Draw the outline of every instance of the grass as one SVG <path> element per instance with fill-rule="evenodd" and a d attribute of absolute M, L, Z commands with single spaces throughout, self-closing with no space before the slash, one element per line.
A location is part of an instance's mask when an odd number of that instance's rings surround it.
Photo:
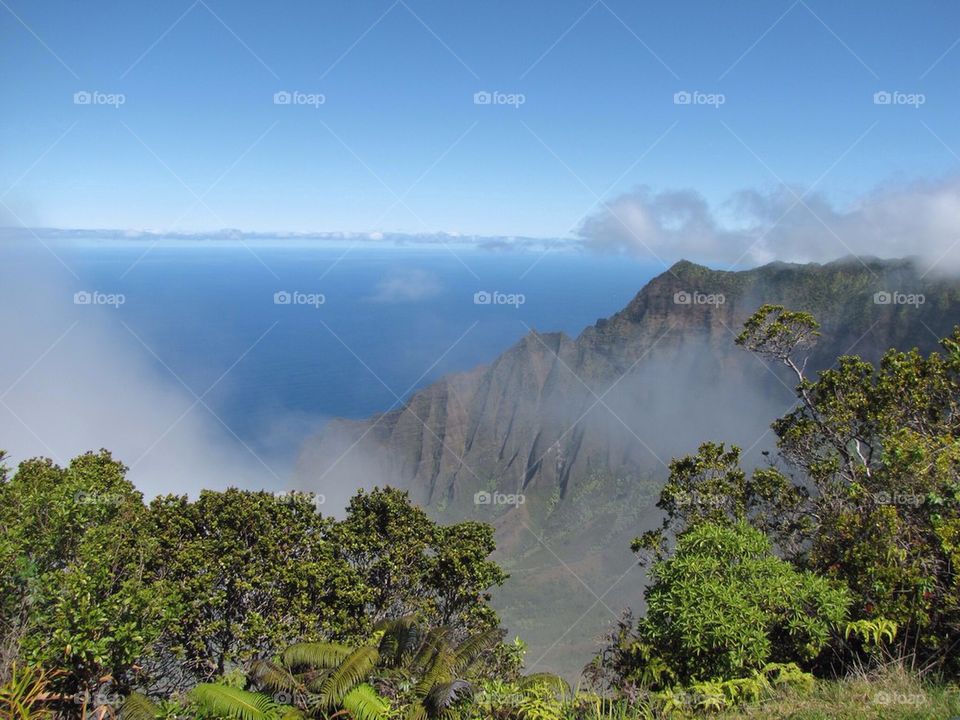
<path fill-rule="evenodd" d="M 804 694 L 794 691 L 785 691 L 764 703 L 717 715 L 718 720 L 748 719 L 799 720 L 960 720 L 960 686 L 925 682 L 898 667 L 872 676 L 862 676 L 833 681 L 818 681 L 810 693 Z"/>

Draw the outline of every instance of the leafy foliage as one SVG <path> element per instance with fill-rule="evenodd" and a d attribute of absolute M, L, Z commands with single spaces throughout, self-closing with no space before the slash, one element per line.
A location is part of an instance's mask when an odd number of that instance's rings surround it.
<path fill-rule="evenodd" d="M 673 555 L 654 564 L 652 570 L 653 584 L 647 589 L 647 615 L 619 640 L 618 652 L 607 657 L 622 665 L 616 669 L 618 678 L 646 687 L 659 688 L 699 682 L 745 678 L 768 664 L 810 661 L 829 643 L 833 627 L 844 620 L 850 599 L 845 589 L 774 556 L 768 538 L 742 521 L 724 525 L 707 521 L 698 523 L 680 535 Z"/>
<path fill-rule="evenodd" d="M 795 472 L 795 484 L 807 484 L 815 489 L 806 505 L 808 550 L 798 559 L 809 567 L 847 583 L 856 596 L 855 619 L 888 618 L 900 627 L 901 654 L 910 655 L 919 666 L 956 665 L 955 648 L 960 641 L 960 580 L 957 576 L 960 518 L 960 330 L 941 341 L 943 353 L 887 351 L 877 366 L 853 356 L 840 357 L 835 365 L 813 381 L 803 375 L 803 362 L 793 355 L 804 347 L 796 336 L 772 350 L 763 344 L 753 347 L 798 371 L 798 407 L 773 424 L 782 457 Z M 770 309 L 762 308 L 751 322 L 763 322 Z"/>
<path fill-rule="evenodd" d="M 276 720 L 279 716 L 279 707 L 267 696 L 219 684 L 199 684 L 190 692 L 190 699 L 205 712 L 218 717 L 240 720 Z"/>
<path fill-rule="evenodd" d="M 124 476 L 125 468 L 105 451 L 77 456 L 66 469 L 45 460 L 24 461 L 14 476 L 0 483 L 0 525 L 3 529 L 3 546 L 13 561 L 0 569 L 0 584 L 4 589 L 3 612 L 17 612 L 10 599 L 15 597 L 29 608 L 29 618 L 20 650 L 27 659 L 54 672 L 53 689 L 68 696 L 91 696 L 107 677 L 116 688 L 128 687 L 134 680 L 134 663 L 146 654 L 174 612 L 176 604 L 168 584 L 153 572 L 159 557 L 157 543 L 144 531 L 147 511 L 139 494 Z M 6 614 L 4 624 L 15 621 Z"/>
<path fill-rule="evenodd" d="M 435 524 L 400 491 L 378 490 L 355 497 L 343 522 L 320 516 L 309 493 L 277 494 L 236 490 L 204 491 L 194 500 L 176 496 L 158 497 L 148 506 L 125 476 L 126 468 L 105 451 L 78 456 L 64 469 L 43 458 L 24 462 L 11 477 L 0 462 L 0 625 L 3 631 L 3 672 L 16 657 L 50 670 L 52 688 L 70 707 L 92 712 L 99 697 L 116 697 L 137 689 L 155 697 L 170 695 L 221 679 L 237 668 L 259 660 L 263 679 L 278 669 L 265 661 L 286 646 L 292 668 L 299 662 L 332 671 L 321 679 L 338 705 L 377 661 L 360 662 L 342 681 L 336 673 L 378 621 L 389 621 L 413 613 L 435 627 L 449 620 L 445 631 L 466 639 L 472 627 L 490 630 L 498 624 L 487 591 L 506 577 L 488 557 L 493 548 L 492 529 L 473 522 L 447 527 Z M 394 655 L 406 653 L 406 641 L 398 635 Z M 365 708 L 374 707 L 359 693 L 353 697 Z"/>
<path fill-rule="evenodd" d="M 489 605 L 489 589 L 501 585 L 507 577 L 497 564 L 487 559 L 495 548 L 492 527 L 478 522 L 465 522 L 443 527 L 431 521 L 422 509 L 411 504 L 405 492 L 388 488 L 358 493 L 349 503 L 346 519 L 333 528 L 332 538 L 340 556 L 359 573 L 361 580 L 370 591 L 364 609 L 366 616 L 375 622 L 416 615 L 432 626 L 448 626 L 460 635 L 479 629 L 489 629 L 498 625 L 496 615 Z"/>
<path fill-rule="evenodd" d="M 346 561 L 337 558 L 329 537 L 334 523 L 318 514 L 310 496 L 228 490 L 224 492 L 203 491 L 194 503 L 183 497 L 159 497 L 150 506 L 151 535 L 157 539 L 165 559 L 162 571 L 185 600 L 164 634 L 156 661 L 149 666 L 154 676 L 166 678 L 170 689 L 183 689 L 218 676 L 232 666 L 272 652 L 296 640 L 319 640 L 329 636 L 356 638 L 364 629 L 362 607 L 369 592 Z"/>

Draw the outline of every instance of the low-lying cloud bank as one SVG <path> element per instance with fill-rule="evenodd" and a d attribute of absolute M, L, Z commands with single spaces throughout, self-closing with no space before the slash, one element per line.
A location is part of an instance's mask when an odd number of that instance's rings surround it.
<path fill-rule="evenodd" d="M 823 262 L 852 254 L 884 257 L 919 256 L 932 270 L 960 271 L 960 176 L 938 181 L 879 187 L 847 207 L 839 207 L 822 194 L 784 185 L 769 191 L 743 190 L 718 207 L 712 207 L 700 193 L 690 190 L 655 192 L 646 186 L 618 197 L 584 222 L 577 233 L 587 248 L 600 252 L 632 254 L 660 259 L 668 263 L 682 257 L 701 262 L 742 267 L 778 260 L 792 262 Z"/>

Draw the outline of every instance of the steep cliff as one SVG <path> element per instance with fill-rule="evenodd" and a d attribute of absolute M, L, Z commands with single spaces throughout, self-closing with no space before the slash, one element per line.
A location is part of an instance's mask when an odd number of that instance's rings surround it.
<path fill-rule="evenodd" d="M 840 354 L 857 354 L 876 360 L 889 346 L 930 348 L 960 320 L 960 282 L 926 275 L 914 262 L 849 258 L 824 265 L 772 264 L 744 272 L 715 271 L 683 260 L 649 282 L 622 311 L 585 329 L 575 340 L 561 333 L 529 333 L 490 365 L 444 378 L 414 393 L 402 406 L 363 422 L 335 421 L 305 447 L 299 462 L 300 482 L 333 498 L 361 484 L 389 483 L 409 489 L 414 500 L 448 518 L 478 518 L 498 525 L 499 556 L 514 576 L 498 599 L 505 621 L 531 642 L 531 662 L 570 674 L 588 660 L 594 638 L 624 604 L 637 602 L 644 581 L 628 550 L 629 539 L 656 522 L 655 499 L 672 457 L 691 452 L 705 439 L 736 442 L 746 449 L 748 462 L 762 462 L 761 452 L 774 447 L 768 424 L 793 404 L 793 379 L 781 368 L 769 365 L 733 344 L 744 320 L 764 302 L 812 312 L 822 323 L 822 338 L 809 356 L 811 372 L 830 366 Z"/>

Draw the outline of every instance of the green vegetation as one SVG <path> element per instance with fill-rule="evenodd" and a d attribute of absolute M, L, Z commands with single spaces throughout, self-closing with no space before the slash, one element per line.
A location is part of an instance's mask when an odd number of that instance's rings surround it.
<path fill-rule="evenodd" d="M 82 455 L 63 468 L 41 458 L 22 463 L 12 476 L 0 466 L 0 716 L 20 719 L 60 717 L 274 720 L 305 718 L 501 720 L 628 719 L 691 716 L 786 718 L 947 718 L 960 714 L 956 679 L 960 670 L 960 328 L 942 342 L 942 353 L 888 352 L 877 365 L 846 356 L 814 380 L 805 376 L 803 355 L 820 333 L 813 316 L 765 305 L 746 324 L 737 343 L 795 374 L 798 406 L 773 424 L 780 453 L 762 468 L 743 470 L 740 449 L 706 441 L 695 455 L 675 459 L 656 506 L 664 513 L 661 528 L 638 537 L 632 547 L 651 568 L 643 618 L 626 613 L 591 661 L 577 692 L 552 675 L 523 675 L 523 641 L 505 642 L 489 596 L 507 577 L 491 560 L 493 529 L 479 522 L 439 526 L 397 489 L 359 492 L 340 521 L 320 515 L 310 494 L 204 490 L 196 499 L 167 496 L 146 504 L 107 451 Z"/>

